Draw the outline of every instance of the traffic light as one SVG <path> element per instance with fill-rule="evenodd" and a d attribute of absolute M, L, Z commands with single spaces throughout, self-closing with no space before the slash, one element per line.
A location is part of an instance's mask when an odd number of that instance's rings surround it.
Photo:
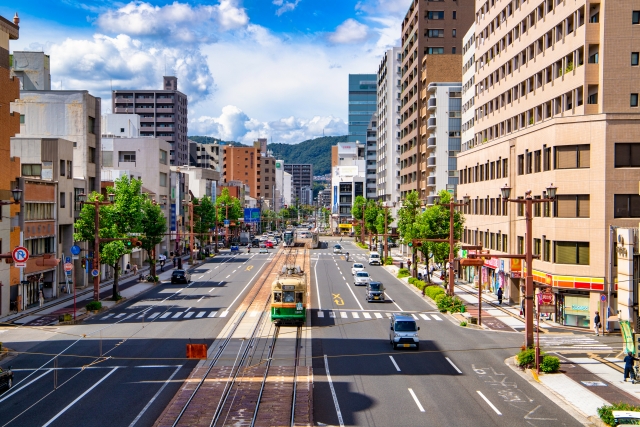
<path fill-rule="evenodd" d="M 81 261 L 81 265 L 82 269 L 85 269 L 86 267 L 86 261 L 87 261 L 85 257 L 82 257 Z"/>
<path fill-rule="evenodd" d="M 126 245 L 128 248 L 135 247 L 140 247 L 142 246 L 142 242 L 137 238 L 130 238 L 130 239 L 125 241 Z"/>

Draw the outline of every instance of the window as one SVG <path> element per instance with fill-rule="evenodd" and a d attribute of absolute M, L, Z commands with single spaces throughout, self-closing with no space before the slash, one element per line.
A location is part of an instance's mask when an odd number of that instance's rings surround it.
<path fill-rule="evenodd" d="M 508 252 L 508 244 L 507 246 L 508 240 L 507 241 L 508 236 L 505 234 L 503 235 L 502 236 L 502 251 L 504 252 Z"/>
<path fill-rule="evenodd" d="M 590 145 L 571 145 L 569 146 L 559 146 L 555 147 L 555 169 L 590 168 Z"/>
<path fill-rule="evenodd" d="M 531 152 L 527 152 L 526 155 L 526 172 L 527 174 L 531 174 L 533 169 L 532 168 L 532 154 Z"/>
<path fill-rule="evenodd" d="M 551 258 L 551 241 L 545 239 L 545 236 L 543 236 L 543 252 L 542 257 L 543 255 L 543 261 L 550 262 Z"/>
<path fill-rule="evenodd" d="M 524 216 L 524 214 L 525 208 L 524 203 L 517 203 L 518 210 L 517 211 L 517 215 L 520 216 Z M 523 197 L 521 196 L 517 198 L 519 199 L 523 199 Z"/>
<path fill-rule="evenodd" d="M 542 170 L 547 171 L 551 170 L 551 147 L 544 147 L 543 150 L 543 163 L 544 165 Z"/>
<path fill-rule="evenodd" d="M 633 11 L 632 14 L 632 24 L 636 25 L 639 24 L 640 24 L 640 11 Z"/>
<path fill-rule="evenodd" d="M 87 158 L 88 163 L 95 163 L 95 152 L 96 152 L 95 148 L 91 147 L 88 147 L 88 160 Z"/>
<path fill-rule="evenodd" d="M 508 176 L 508 159 L 503 159 L 502 164 L 503 162 L 503 166 L 502 175 L 505 178 L 509 177 Z"/>
<path fill-rule="evenodd" d="M 614 164 L 616 168 L 621 167 L 640 167 L 640 143 L 615 143 L 615 155 Z"/>
<path fill-rule="evenodd" d="M 589 242 L 568 242 L 556 241 L 554 244 L 554 262 L 560 264 L 566 264 L 589 265 Z"/>
<path fill-rule="evenodd" d="M 452 37 L 456 37 L 456 33 L 457 33 L 456 29 L 452 29 Z"/>
<path fill-rule="evenodd" d="M 587 103 L 590 105 L 594 105 L 598 103 L 598 95 L 599 94 L 595 93 L 588 96 L 588 98 Z"/>
<path fill-rule="evenodd" d="M 427 14 L 427 19 L 439 20 L 444 19 L 444 11 L 428 11 Z"/>
<path fill-rule="evenodd" d="M 617 194 L 614 197 L 614 218 L 640 218 L 640 195 L 632 195 L 625 194 L 621 195 Z"/>
<path fill-rule="evenodd" d="M 167 163 L 167 151 L 163 150 L 159 150 L 159 159 L 160 163 L 166 165 Z"/>
<path fill-rule="evenodd" d="M 554 217 L 563 218 L 590 218 L 590 195 L 558 195 L 554 204 Z"/>
<path fill-rule="evenodd" d="M 442 47 L 431 47 L 427 48 L 427 54 L 444 54 L 444 48 Z"/>
<path fill-rule="evenodd" d="M 25 176 L 35 176 L 39 177 L 41 176 L 42 168 L 41 164 L 23 164 L 22 167 L 22 175 Z"/>
<path fill-rule="evenodd" d="M 454 20 L 457 19 L 457 12 L 455 11 L 453 11 L 452 17 Z"/>
<path fill-rule="evenodd" d="M 167 174 L 161 172 L 159 175 L 159 185 L 162 187 L 167 187 Z"/>
<path fill-rule="evenodd" d="M 638 93 L 632 93 L 630 96 L 630 106 L 633 107 L 638 107 Z"/>
<path fill-rule="evenodd" d="M 25 124 L 25 116 L 24 114 L 20 114 L 20 124 Z"/>
<path fill-rule="evenodd" d="M 541 255 L 541 251 L 542 243 L 541 239 L 534 238 L 533 241 L 533 255 Z"/>
<path fill-rule="evenodd" d="M 88 119 L 88 133 L 94 134 L 95 132 L 95 118 L 89 116 Z"/>
<path fill-rule="evenodd" d="M 40 220 L 45 220 L 54 219 L 53 209 L 54 203 L 29 203 L 25 203 L 25 221 Z"/>
<path fill-rule="evenodd" d="M 518 236 L 517 239 L 517 250 L 519 255 L 525 254 L 524 253 L 524 239 L 522 236 Z"/>
<path fill-rule="evenodd" d="M 452 47 L 452 52 L 450 53 L 455 54 L 456 54 L 456 47 Z"/>
<path fill-rule="evenodd" d="M 538 150 L 534 152 L 534 172 L 536 173 L 541 172 L 542 154 L 542 150 Z"/>
<path fill-rule="evenodd" d="M 524 173 L 524 155 L 518 155 L 518 175 L 523 175 Z"/>
<path fill-rule="evenodd" d="M 634 66 L 638 66 L 639 64 L 639 59 L 640 53 L 638 52 L 632 52 L 631 55 L 631 65 Z"/>
<path fill-rule="evenodd" d="M 119 162 L 136 162 L 136 152 L 134 151 L 123 151 L 119 152 Z"/>
<path fill-rule="evenodd" d="M 67 179 L 71 179 L 73 178 L 72 167 L 72 161 L 67 161 Z"/>
<path fill-rule="evenodd" d="M 59 200 L 60 206 L 58 207 L 62 208 L 65 208 L 66 206 L 66 193 L 64 192 L 60 192 L 60 202 Z"/>
<path fill-rule="evenodd" d="M 440 38 L 444 37 L 444 30 L 442 29 L 428 29 L 427 32 L 427 37 L 430 38 Z"/>
<path fill-rule="evenodd" d="M 65 162 L 65 160 L 60 160 L 60 166 L 59 175 L 61 176 L 65 176 L 66 167 Z"/>

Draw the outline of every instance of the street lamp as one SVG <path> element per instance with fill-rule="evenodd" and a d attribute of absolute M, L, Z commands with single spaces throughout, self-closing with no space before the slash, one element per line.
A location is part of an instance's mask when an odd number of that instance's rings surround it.
<path fill-rule="evenodd" d="M 18 188 L 14 188 L 16 189 L 11 190 L 12 196 L 14 200 L 13 202 L 6 202 L 0 201 L 0 206 L 6 205 L 19 204 L 22 198 L 22 192 L 23 191 Z"/>
<path fill-rule="evenodd" d="M 113 204 L 115 200 L 115 194 L 108 194 L 108 201 L 104 202 L 97 200 L 90 202 L 87 201 L 87 195 L 83 193 L 78 195 L 79 202 L 83 205 L 86 204 L 94 206 L 94 226 L 95 230 L 94 245 L 93 270 L 97 270 L 98 274 L 94 276 L 94 288 L 93 297 L 94 301 L 99 301 L 100 274 L 99 273 L 99 247 L 101 240 L 99 236 L 99 218 L 100 206 Z"/>

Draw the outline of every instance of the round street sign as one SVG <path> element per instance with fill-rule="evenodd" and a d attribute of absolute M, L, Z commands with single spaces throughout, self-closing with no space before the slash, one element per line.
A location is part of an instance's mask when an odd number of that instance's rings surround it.
<path fill-rule="evenodd" d="M 99 274 L 99 270 L 95 269 L 93 269 L 91 273 L 92 276 L 94 277 L 98 277 Z"/>
<path fill-rule="evenodd" d="M 80 254 L 81 250 L 80 246 L 74 245 L 70 248 L 72 255 L 76 255 Z"/>
<path fill-rule="evenodd" d="M 14 261 L 18 263 L 22 263 L 26 262 L 29 258 L 29 251 L 24 247 L 16 247 L 12 252 L 12 256 Z"/>
<path fill-rule="evenodd" d="M 68 262 L 64 264 L 64 270 L 68 272 L 73 270 L 73 264 L 69 262 Z"/>
<path fill-rule="evenodd" d="M 605 294 L 603 294 L 600 296 L 600 300 L 604 302 L 605 302 L 607 298 Z"/>

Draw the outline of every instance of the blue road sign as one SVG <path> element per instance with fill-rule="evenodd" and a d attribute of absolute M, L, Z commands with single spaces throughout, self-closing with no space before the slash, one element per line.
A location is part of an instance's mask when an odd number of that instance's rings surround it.
<path fill-rule="evenodd" d="M 224 225 L 225 227 L 229 227 L 230 223 L 230 221 L 226 219 L 224 221 Z"/>
<path fill-rule="evenodd" d="M 94 268 L 91 272 L 91 274 L 93 277 L 97 277 L 99 274 L 99 270 L 95 269 Z"/>
<path fill-rule="evenodd" d="M 65 260 L 66 263 L 71 263 L 71 257 L 66 257 Z"/>
<path fill-rule="evenodd" d="M 75 245 L 73 245 L 70 250 L 72 254 L 72 255 L 76 255 L 80 254 L 81 250 L 81 248 L 79 246 Z"/>

